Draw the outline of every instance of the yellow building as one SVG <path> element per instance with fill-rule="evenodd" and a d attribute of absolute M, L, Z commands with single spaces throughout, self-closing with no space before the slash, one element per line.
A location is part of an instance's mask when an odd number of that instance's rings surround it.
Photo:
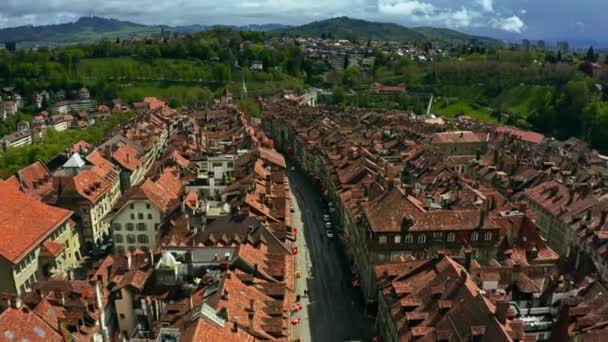
<path fill-rule="evenodd" d="M 79 240 L 70 217 L 74 213 L 68 210 L 50 206 L 20 191 L 14 185 L 4 181 L 0 181 L 0 232 L 1 236 L 0 243 L 0 292 L 10 294 L 19 295 L 30 289 L 32 284 L 38 280 L 58 274 L 64 274 L 77 266 L 81 257 Z"/>

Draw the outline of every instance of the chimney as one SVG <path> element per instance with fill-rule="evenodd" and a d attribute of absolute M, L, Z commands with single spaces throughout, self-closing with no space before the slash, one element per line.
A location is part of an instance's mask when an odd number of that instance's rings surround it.
<path fill-rule="evenodd" d="M 127 252 L 126 257 L 127 255 L 127 266 L 128 270 L 131 270 L 132 266 L 132 257 L 130 252 Z"/>
<path fill-rule="evenodd" d="M 255 312 L 255 299 L 251 298 L 250 300 L 249 311 L 251 312 Z"/>
<path fill-rule="evenodd" d="M 506 322 L 509 306 L 509 302 L 507 301 L 497 301 L 496 304 L 496 308 L 495 315 L 499 322 L 504 325 Z"/>
<path fill-rule="evenodd" d="M 460 276 L 463 281 L 466 281 L 468 276 L 468 275 L 467 271 L 463 270 L 461 270 L 460 275 Z"/>
<path fill-rule="evenodd" d="M 485 203 L 481 206 L 480 210 L 480 214 L 479 219 L 478 228 L 483 228 L 485 221 L 487 208 L 485 204 Z"/>
<path fill-rule="evenodd" d="M 20 296 L 10 296 L 9 303 L 10 307 L 14 308 L 15 309 L 19 309 L 21 308 L 23 304 L 22 300 Z"/>
<path fill-rule="evenodd" d="M 238 326 L 236 320 L 234 323 L 233 321 L 232 332 L 237 333 L 238 331 Z"/>
<path fill-rule="evenodd" d="M 254 331 L 254 317 L 255 313 L 253 312 L 249 312 L 248 315 L 248 327 L 250 332 Z"/>
<path fill-rule="evenodd" d="M 567 184 L 568 192 L 568 200 L 567 205 L 570 205 L 573 201 L 575 193 L 575 191 L 574 184 L 570 183 Z"/>
<path fill-rule="evenodd" d="M 519 206 L 519 210 L 525 217 L 526 215 L 527 207 L 527 203 L 524 201 L 520 201 Z"/>

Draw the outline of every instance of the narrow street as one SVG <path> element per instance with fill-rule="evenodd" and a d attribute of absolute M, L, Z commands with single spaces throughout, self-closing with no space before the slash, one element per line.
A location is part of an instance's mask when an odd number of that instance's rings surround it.
<path fill-rule="evenodd" d="M 348 266 L 343 256 L 336 235 L 332 240 L 326 236 L 322 218 L 323 208 L 321 193 L 300 171 L 288 171 L 294 206 L 293 221 L 298 230 L 298 239 L 296 243 L 298 250 L 296 271 L 302 276 L 296 282 L 296 292 L 303 295 L 305 289 L 309 290 L 309 296 L 301 299 L 303 310 L 294 315 L 294 318 L 301 318 L 301 323 L 294 327 L 293 339 L 299 339 L 304 342 L 311 341 L 318 342 L 371 341 L 372 323 L 365 317 L 363 300 L 359 292 L 350 286 L 350 276 Z"/>

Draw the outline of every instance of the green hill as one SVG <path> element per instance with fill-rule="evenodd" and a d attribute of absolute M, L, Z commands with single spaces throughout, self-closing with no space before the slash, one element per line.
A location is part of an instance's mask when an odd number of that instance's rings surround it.
<path fill-rule="evenodd" d="M 88 43 L 108 39 L 113 40 L 117 38 L 125 39 L 131 37 L 138 37 L 156 35 L 160 34 L 161 28 L 157 26 L 148 26 L 120 20 L 95 17 L 83 17 L 75 22 L 54 25 L 34 26 L 23 26 L 1 29 L 0 32 L 0 42 L 13 41 L 17 42 L 19 47 L 29 46 L 37 44 L 44 45 L 59 45 L 83 43 Z"/>
<path fill-rule="evenodd" d="M 359 40 L 400 41 L 427 41 L 431 40 L 444 41 L 466 41 L 475 40 L 488 43 L 496 44 L 500 42 L 490 38 L 474 36 L 448 29 L 442 28 L 423 27 L 417 28 L 408 28 L 397 24 L 391 23 L 372 22 L 360 19 L 356 19 L 345 17 L 339 17 L 313 22 L 300 26 L 277 30 L 278 33 L 289 35 L 298 35 L 314 37 L 329 36 L 340 39 Z"/>

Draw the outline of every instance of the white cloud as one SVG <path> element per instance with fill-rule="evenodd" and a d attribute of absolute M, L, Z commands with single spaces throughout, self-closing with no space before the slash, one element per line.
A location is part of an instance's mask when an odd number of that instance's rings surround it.
<path fill-rule="evenodd" d="M 516 33 L 521 33 L 525 30 L 526 26 L 524 22 L 517 16 L 514 15 L 510 17 L 500 18 L 493 18 L 490 22 L 491 26 L 498 29 L 509 32 Z"/>
<path fill-rule="evenodd" d="M 379 14 L 399 18 L 409 23 L 436 26 L 443 26 L 455 29 L 469 28 L 490 27 L 510 32 L 521 33 L 526 27 L 525 23 L 517 16 L 504 17 L 494 11 L 494 0 L 474 0 L 480 6 L 461 6 L 460 8 L 446 7 L 442 7 L 430 3 L 431 0 L 377 0 Z"/>
<path fill-rule="evenodd" d="M 527 14 L 527 10 L 525 9 L 521 9 L 520 12 L 520 14 L 524 15 Z"/>
<path fill-rule="evenodd" d="M 494 12 L 494 7 L 493 0 L 476 0 L 477 3 L 482 7 L 484 11 L 489 12 Z"/>
<path fill-rule="evenodd" d="M 416 17 L 429 15 L 436 10 L 435 6 L 429 3 L 419 1 L 415 0 L 403 0 L 399 1 L 389 0 L 378 0 L 378 9 L 380 13 L 392 15 L 414 16 Z"/>

